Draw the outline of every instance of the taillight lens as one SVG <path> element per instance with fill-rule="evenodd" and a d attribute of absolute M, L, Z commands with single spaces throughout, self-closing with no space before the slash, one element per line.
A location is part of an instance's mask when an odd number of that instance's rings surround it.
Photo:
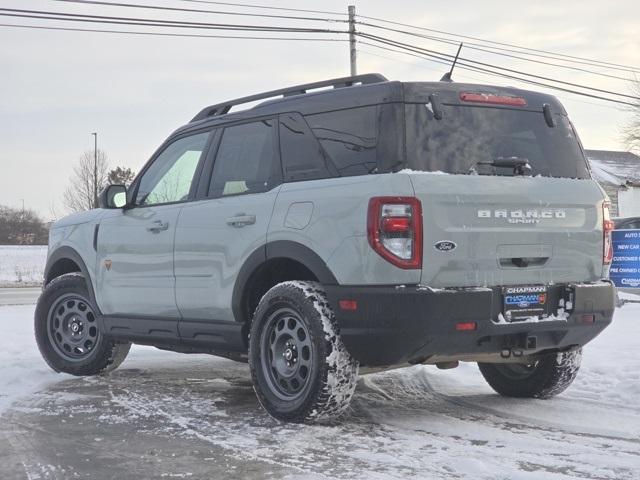
<path fill-rule="evenodd" d="M 408 269 L 418 269 L 422 267 L 422 211 L 420 201 L 413 197 L 375 197 L 369 200 L 368 217 L 368 241 L 374 250 L 389 262 L 401 268 Z"/>
<path fill-rule="evenodd" d="M 604 202 L 603 205 L 603 262 L 606 265 L 611 264 L 613 256 L 612 233 L 615 227 L 614 223 L 611 219 L 609 206 L 609 202 Z"/>

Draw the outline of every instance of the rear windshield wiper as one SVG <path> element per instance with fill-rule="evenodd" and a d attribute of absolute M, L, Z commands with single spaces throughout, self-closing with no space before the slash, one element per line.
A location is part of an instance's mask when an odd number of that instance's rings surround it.
<path fill-rule="evenodd" d="M 529 163 L 528 159 L 515 156 L 510 157 L 498 157 L 492 160 L 481 160 L 474 163 L 469 169 L 467 173 L 477 173 L 475 169 L 476 165 L 486 165 L 501 168 L 513 168 L 513 175 L 528 175 L 532 169 Z"/>

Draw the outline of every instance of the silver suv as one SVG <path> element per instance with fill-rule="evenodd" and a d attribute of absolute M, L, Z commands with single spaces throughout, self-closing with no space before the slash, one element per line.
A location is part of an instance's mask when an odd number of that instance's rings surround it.
<path fill-rule="evenodd" d="M 43 356 L 53 369 L 77 375 L 94 375 L 119 366 L 133 342 L 185 353 L 208 353 L 249 363 L 258 400 L 272 416 L 285 421 L 304 421 L 336 416 L 345 410 L 354 392 L 360 366 L 368 372 L 402 365 L 431 364 L 450 369 L 462 361 L 477 362 L 488 383 L 503 396 L 547 398 L 561 392 L 572 382 L 580 365 L 581 349 L 612 321 L 615 288 L 606 280 L 611 259 L 611 223 L 605 193 L 591 177 L 580 143 L 563 107 L 553 96 L 511 88 L 439 82 L 404 83 L 369 74 L 282 89 L 207 107 L 186 125 L 174 132 L 152 157 L 129 188 L 112 184 L 101 195 L 101 208 L 62 219 L 51 229 L 45 286 L 35 314 L 36 339 Z M 232 107 L 262 100 L 252 108 L 230 113 Z"/>

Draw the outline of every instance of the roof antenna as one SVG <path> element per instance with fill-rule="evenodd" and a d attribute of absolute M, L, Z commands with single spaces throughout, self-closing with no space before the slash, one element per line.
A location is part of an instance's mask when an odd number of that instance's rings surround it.
<path fill-rule="evenodd" d="M 440 81 L 447 82 L 453 82 L 452 78 L 452 74 L 457 62 L 460 53 L 464 43 L 460 43 L 458 50 L 452 64 L 450 71 L 444 74 L 440 80 Z"/>

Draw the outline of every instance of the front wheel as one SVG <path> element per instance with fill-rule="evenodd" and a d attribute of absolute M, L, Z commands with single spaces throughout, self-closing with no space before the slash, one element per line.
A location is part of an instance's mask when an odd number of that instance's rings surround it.
<path fill-rule="evenodd" d="M 130 343 L 120 343 L 105 337 L 98 329 L 96 310 L 89 298 L 84 277 L 76 273 L 69 273 L 56 278 L 47 285 L 38 301 L 35 313 L 35 335 L 40 352 L 49 366 L 56 371 L 79 376 L 95 375 L 115 369 L 125 360 L 130 348 Z"/>
<path fill-rule="evenodd" d="M 506 363 L 477 363 L 484 378 L 495 391 L 504 396 L 526 398 L 550 398 L 563 392 L 573 381 L 577 375 L 581 363 L 582 349 L 545 355 L 530 364 Z"/>
<path fill-rule="evenodd" d="M 254 316 L 250 337 L 249 360 L 254 387 L 260 403 L 271 416 L 282 421 L 299 422 L 336 417 L 347 408 L 355 390 L 359 364 L 352 359 L 342 343 L 334 316 L 321 285 L 314 282 L 291 281 L 278 284 L 267 292 L 261 299 Z"/>

